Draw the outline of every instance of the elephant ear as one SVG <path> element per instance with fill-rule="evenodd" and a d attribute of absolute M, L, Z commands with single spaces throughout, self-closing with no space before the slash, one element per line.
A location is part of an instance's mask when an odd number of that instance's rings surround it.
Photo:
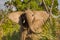
<path fill-rule="evenodd" d="M 19 23 L 20 19 L 19 18 L 23 12 L 19 11 L 17 12 L 13 12 L 8 14 L 8 18 L 14 22 L 17 23 Z"/>
<path fill-rule="evenodd" d="M 44 24 L 47 20 L 49 16 L 49 14 L 45 11 L 33 11 L 34 15 L 34 20 L 32 21 L 34 21 L 31 26 L 31 29 L 35 29 L 34 30 L 35 33 L 39 33 L 42 32 L 42 25 L 44 25 Z"/>
<path fill-rule="evenodd" d="M 44 11 L 35 11 L 27 10 L 26 13 L 27 18 L 28 22 L 30 28 L 33 32 L 38 33 L 42 32 L 42 26 L 47 19 L 48 19 L 49 15 L 50 14 L 46 14 L 48 13 Z M 31 14 L 32 13 L 34 14 Z"/>

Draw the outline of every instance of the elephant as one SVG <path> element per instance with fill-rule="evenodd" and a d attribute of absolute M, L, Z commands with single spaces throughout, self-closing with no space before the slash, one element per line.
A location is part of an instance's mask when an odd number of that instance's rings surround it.
<path fill-rule="evenodd" d="M 44 25 L 44 24 L 47 20 L 49 18 L 49 14 L 45 11 L 40 11 L 32 10 L 34 11 L 30 10 L 26 10 L 23 12 L 18 12 L 10 13 L 8 16 L 8 18 L 12 20 L 12 21 L 20 24 L 21 26 L 21 30 L 20 28 L 21 32 L 20 30 L 21 34 L 21 38 L 19 39 L 24 40 L 37 40 L 37 36 L 35 34 L 43 32 L 42 31 L 42 25 Z M 34 39 L 34 37 L 35 37 L 35 38 Z"/>

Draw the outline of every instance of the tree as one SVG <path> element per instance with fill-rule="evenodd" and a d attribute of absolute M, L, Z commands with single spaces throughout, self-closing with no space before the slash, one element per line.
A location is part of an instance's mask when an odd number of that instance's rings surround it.
<path fill-rule="evenodd" d="M 11 0 L 11 3 L 8 1 L 5 3 L 14 5 L 17 9 L 18 10 L 24 10 L 30 8 L 28 9 L 37 10 L 44 10 L 45 8 L 45 6 L 43 5 L 45 5 L 42 0 L 22 0 L 24 1 L 18 0 Z M 53 9 L 52 10 L 53 14 L 56 14 L 58 10 L 57 8 L 58 6 L 58 2 L 59 1 L 55 0 L 54 1 Z M 45 0 L 46 6 L 48 6 L 48 9 L 50 9 L 52 2 L 52 0 L 47 1 L 49 0 Z"/>

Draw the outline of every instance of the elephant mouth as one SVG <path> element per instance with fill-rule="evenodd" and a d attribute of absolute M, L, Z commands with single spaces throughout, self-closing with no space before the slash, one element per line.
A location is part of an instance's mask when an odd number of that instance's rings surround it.
<path fill-rule="evenodd" d="M 19 20 L 20 18 L 19 24 L 23 26 L 24 28 L 28 28 L 29 26 L 28 21 L 26 15 L 26 13 L 24 13 L 20 16 Z"/>

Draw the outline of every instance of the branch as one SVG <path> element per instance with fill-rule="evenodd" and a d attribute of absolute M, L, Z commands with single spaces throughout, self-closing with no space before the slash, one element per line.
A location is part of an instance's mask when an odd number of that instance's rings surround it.
<path fill-rule="evenodd" d="M 54 0 L 52 0 L 52 2 L 50 10 L 50 15 L 54 18 L 59 18 L 60 16 L 60 15 L 56 16 L 52 14 L 52 9 L 54 4 Z"/>
<path fill-rule="evenodd" d="M 50 10 L 50 14 L 52 14 L 52 9 L 54 4 L 54 0 L 52 0 L 52 2 Z"/>
<path fill-rule="evenodd" d="M 45 4 L 44 5 L 46 10 L 49 14 L 52 14 L 52 9 L 54 4 L 54 0 L 52 0 L 51 8 L 49 9 L 44 0 L 41 1 Z M 50 11 L 49 12 L 49 10 L 50 10 Z"/>
<path fill-rule="evenodd" d="M 60 16 L 60 15 L 56 16 L 52 14 L 50 15 L 54 18 L 59 18 Z"/>
<path fill-rule="evenodd" d="M 43 3 L 47 12 L 48 14 L 49 12 L 49 10 L 44 0 L 42 0 Z"/>

